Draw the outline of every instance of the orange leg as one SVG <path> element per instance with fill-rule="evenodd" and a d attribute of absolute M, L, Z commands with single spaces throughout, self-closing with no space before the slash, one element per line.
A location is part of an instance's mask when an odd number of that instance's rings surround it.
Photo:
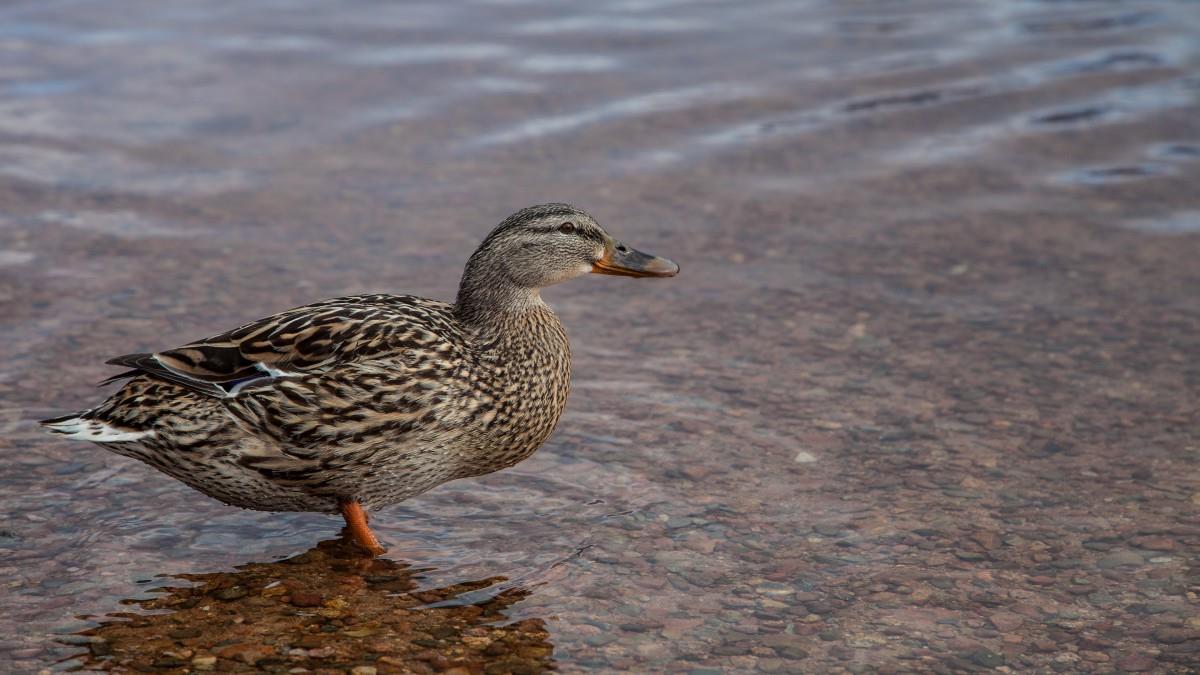
<path fill-rule="evenodd" d="M 351 538 L 357 545 L 375 555 L 382 555 L 386 550 L 367 526 L 368 517 L 360 502 L 349 500 L 341 502 L 340 508 L 348 529 Z"/>

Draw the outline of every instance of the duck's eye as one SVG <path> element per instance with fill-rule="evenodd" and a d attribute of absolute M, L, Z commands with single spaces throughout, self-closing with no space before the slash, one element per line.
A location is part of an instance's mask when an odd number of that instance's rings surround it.
<path fill-rule="evenodd" d="M 558 232 L 565 234 L 571 234 L 575 232 L 576 226 L 571 222 L 563 222 L 558 228 Z"/>

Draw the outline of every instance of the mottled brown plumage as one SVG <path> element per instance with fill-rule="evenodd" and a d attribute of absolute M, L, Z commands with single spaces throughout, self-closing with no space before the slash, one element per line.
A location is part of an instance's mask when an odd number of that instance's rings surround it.
<path fill-rule="evenodd" d="M 43 422 L 57 433 L 94 442 L 144 462 L 227 504 L 258 510 L 337 512 L 348 502 L 377 507 L 401 501 L 450 480 L 492 472 L 512 465 L 530 456 L 552 432 L 564 408 L 570 381 L 570 347 L 560 322 L 541 299 L 537 289 L 591 271 L 632 276 L 673 276 L 679 269 L 674 263 L 629 249 L 606 234 L 589 215 L 569 205 L 551 204 L 525 209 L 508 218 L 489 235 L 468 262 L 454 305 L 410 296 L 368 295 L 337 298 L 299 307 L 175 349 L 118 357 L 108 362 L 132 369 L 111 379 L 129 378 L 119 391 L 94 409 Z"/>

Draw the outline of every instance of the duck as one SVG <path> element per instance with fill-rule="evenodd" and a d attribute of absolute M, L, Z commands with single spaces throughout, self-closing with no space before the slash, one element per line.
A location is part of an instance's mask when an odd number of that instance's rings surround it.
<path fill-rule="evenodd" d="M 552 203 L 523 208 L 496 225 L 468 259 L 453 303 L 406 295 L 372 294 L 333 298 L 287 310 L 173 349 L 119 356 L 106 362 L 126 369 L 100 384 L 123 383 L 118 390 L 94 408 L 40 422 L 51 432 L 70 439 L 88 441 L 144 463 L 227 505 L 260 511 L 341 514 L 349 540 L 376 556 L 386 551 L 368 525 L 369 512 L 415 497 L 448 481 L 483 475 L 513 466 L 531 456 L 550 436 L 564 411 L 572 377 L 570 347 L 563 325 L 539 294 L 543 288 L 588 274 L 646 278 L 674 277 L 681 268 L 673 261 L 637 250 L 612 237 L 590 214 L 570 204 Z"/>

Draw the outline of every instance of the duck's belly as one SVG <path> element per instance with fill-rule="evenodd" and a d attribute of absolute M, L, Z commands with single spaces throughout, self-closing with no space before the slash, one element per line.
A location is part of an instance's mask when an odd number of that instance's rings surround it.
<path fill-rule="evenodd" d="M 152 451 L 133 443 L 103 444 L 118 454 L 136 459 L 225 504 L 251 510 L 338 513 L 341 500 L 354 499 L 373 509 L 401 502 L 453 479 L 490 471 L 466 472 L 453 453 L 443 449 L 430 449 L 419 452 L 388 452 L 381 448 L 378 464 L 357 463 L 343 467 L 315 471 L 300 477 L 271 477 L 238 461 L 236 452 L 218 452 L 194 458 L 182 453 Z"/>
<path fill-rule="evenodd" d="M 460 429 L 457 434 L 442 432 L 437 440 L 428 437 L 404 444 L 379 443 L 346 450 L 335 463 L 316 462 L 303 470 L 271 471 L 246 461 L 247 455 L 257 454 L 252 446 L 262 442 L 255 439 L 227 438 L 199 452 L 173 447 L 147 447 L 134 443 L 110 443 L 102 445 L 118 454 L 140 460 L 204 494 L 227 504 L 251 510 L 338 513 L 341 500 L 355 499 L 372 509 L 399 503 L 452 480 L 491 473 L 511 466 L 531 456 L 551 432 L 552 424 L 537 429 L 532 425 L 518 434 L 494 434 L 475 429 Z"/>
<path fill-rule="evenodd" d="M 136 444 L 102 444 L 117 454 L 140 460 L 196 490 L 225 504 L 251 510 L 339 513 L 339 505 L 336 496 L 318 494 L 301 485 L 289 484 L 267 479 L 263 474 L 230 461 L 230 456 L 206 456 L 200 461 L 181 455 L 152 452 Z"/>
<path fill-rule="evenodd" d="M 364 470 L 349 472 L 335 481 L 340 492 L 352 494 L 368 507 L 377 508 L 401 502 L 421 494 L 449 481 L 492 473 L 513 465 L 533 454 L 541 442 L 500 448 L 481 442 L 477 436 L 465 433 L 452 442 L 432 443 L 383 450 L 375 456 L 381 461 Z"/>

